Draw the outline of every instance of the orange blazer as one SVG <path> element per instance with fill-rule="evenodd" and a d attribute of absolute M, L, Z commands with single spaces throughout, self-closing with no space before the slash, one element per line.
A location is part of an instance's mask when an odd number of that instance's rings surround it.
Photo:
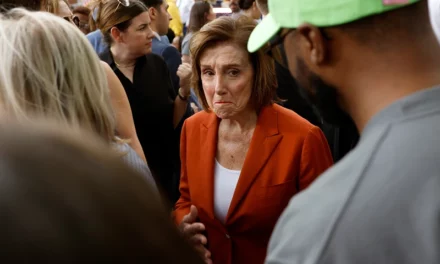
<path fill-rule="evenodd" d="M 187 119 L 183 127 L 181 138 L 181 175 L 180 188 L 181 196 L 175 207 L 175 223 L 180 223 L 184 215 L 188 214 L 191 205 L 195 205 L 199 213 L 199 219 L 206 227 L 206 233 L 208 241 L 208 248 L 211 252 L 213 264 L 227 264 L 264 263 L 268 241 L 278 218 L 294 195 L 308 186 L 319 175 L 332 165 L 332 157 L 326 140 L 321 130 L 293 112 L 275 104 L 263 108 L 260 112 L 257 123 L 226 218 L 225 225 L 215 218 L 214 211 L 214 170 L 216 154 L 219 120 L 214 113 L 201 112 Z"/>

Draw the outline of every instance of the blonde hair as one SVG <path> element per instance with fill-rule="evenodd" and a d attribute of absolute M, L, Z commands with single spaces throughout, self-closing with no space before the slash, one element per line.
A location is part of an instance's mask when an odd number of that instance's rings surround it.
<path fill-rule="evenodd" d="M 108 85 L 106 75 L 98 57 L 82 32 L 73 25 L 64 20 L 46 12 L 31 12 L 20 8 L 11 10 L 0 18 L 0 112 L 5 114 L 7 118 L 12 118 L 26 122 L 32 122 L 36 117 L 54 119 L 60 124 L 70 129 L 82 128 L 96 133 L 108 142 L 115 141 L 115 119 L 111 104 Z"/>

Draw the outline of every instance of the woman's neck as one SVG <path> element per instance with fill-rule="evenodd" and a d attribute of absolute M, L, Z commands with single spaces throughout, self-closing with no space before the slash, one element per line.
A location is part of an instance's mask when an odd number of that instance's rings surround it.
<path fill-rule="evenodd" d="M 114 61 L 116 65 L 124 67 L 133 66 L 136 62 L 136 58 L 134 58 L 124 49 L 116 45 L 115 45 L 110 48 L 110 50 Z"/>
<path fill-rule="evenodd" d="M 240 114 L 229 119 L 222 119 L 221 122 L 223 126 L 228 127 L 228 130 L 232 132 L 238 132 L 242 133 L 247 131 L 252 130 L 256 127 L 258 116 L 256 112 L 254 111 L 249 110 L 241 113 Z"/>

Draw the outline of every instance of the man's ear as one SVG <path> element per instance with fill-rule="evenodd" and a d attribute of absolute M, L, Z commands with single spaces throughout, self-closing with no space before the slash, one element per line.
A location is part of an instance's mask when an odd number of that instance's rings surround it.
<path fill-rule="evenodd" d="M 114 27 L 113 26 L 110 30 L 111 37 L 113 38 L 115 42 L 121 42 L 123 41 L 121 32 L 118 28 Z"/>
<path fill-rule="evenodd" d="M 151 7 L 149 8 L 148 9 L 149 15 L 151 20 L 155 20 L 156 19 L 158 10 L 156 8 L 152 7 Z"/>
<path fill-rule="evenodd" d="M 328 56 L 326 46 L 326 40 L 322 34 L 318 27 L 305 23 L 298 27 L 297 29 L 299 37 L 298 39 L 299 43 L 298 43 L 302 53 L 304 59 L 309 61 L 309 63 L 317 66 L 325 62 L 326 56 Z"/>

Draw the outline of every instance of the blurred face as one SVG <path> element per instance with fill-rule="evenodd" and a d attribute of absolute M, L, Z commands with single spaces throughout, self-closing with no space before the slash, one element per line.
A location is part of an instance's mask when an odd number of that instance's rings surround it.
<path fill-rule="evenodd" d="M 90 30 L 88 22 L 89 22 L 89 17 L 83 14 L 78 13 L 74 13 L 73 15 L 78 18 L 79 22 L 79 29 L 85 34 L 91 33 L 90 32 Z"/>
<path fill-rule="evenodd" d="M 63 1 L 59 1 L 58 4 L 58 9 L 55 14 L 56 15 L 65 19 L 71 22 L 72 22 L 73 15 L 68 5 Z"/>
<path fill-rule="evenodd" d="M 239 12 L 240 10 L 238 2 L 238 0 L 231 0 L 229 6 L 232 12 L 235 13 Z"/>
<path fill-rule="evenodd" d="M 150 26 L 151 21 L 147 10 L 132 19 L 131 25 L 123 32 L 119 32 L 119 36 L 116 41 L 119 45 L 124 45 L 126 49 L 130 51 L 134 56 L 141 56 L 146 54 L 151 53 L 152 45 L 152 39 L 154 36 Z"/>
<path fill-rule="evenodd" d="M 169 23 L 172 18 L 168 11 L 169 6 L 166 0 L 164 0 L 162 4 L 159 7 L 156 14 L 156 21 L 155 21 L 157 29 L 159 35 L 166 35 L 168 32 L 169 27 Z"/>
<path fill-rule="evenodd" d="M 253 84 L 254 71 L 247 52 L 234 44 L 226 43 L 221 43 L 219 45 L 206 49 L 201 56 L 200 62 L 201 80 L 205 96 L 209 106 L 216 114 L 219 118 L 226 119 L 232 118 L 252 109 L 250 101 Z"/>
<path fill-rule="evenodd" d="M 353 122 L 346 112 L 343 111 L 338 102 L 338 88 L 327 83 L 317 74 L 313 72 L 308 64 L 309 60 L 305 59 L 311 57 L 307 52 L 303 45 L 307 45 L 306 42 L 298 40 L 299 36 L 297 31 L 291 31 L 289 34 L 287 30 L 283 30 L 281 34 L 287 34 L 284 40 L 284 46 L 286 53 L 289 69 L 291 73 L 296 79 L 298 84 L 306 93 L 311 102 L 316 106 L 324 120 L 328 123 L 342 126 L 347 125 Z"/>
<path fill-rule="evenodd" d="M 209 13 L 207 15 L 207 21 L 210 22 L 216 19 L 216 14 L 215 14 L 213 9 L 211 6 Z"/>

